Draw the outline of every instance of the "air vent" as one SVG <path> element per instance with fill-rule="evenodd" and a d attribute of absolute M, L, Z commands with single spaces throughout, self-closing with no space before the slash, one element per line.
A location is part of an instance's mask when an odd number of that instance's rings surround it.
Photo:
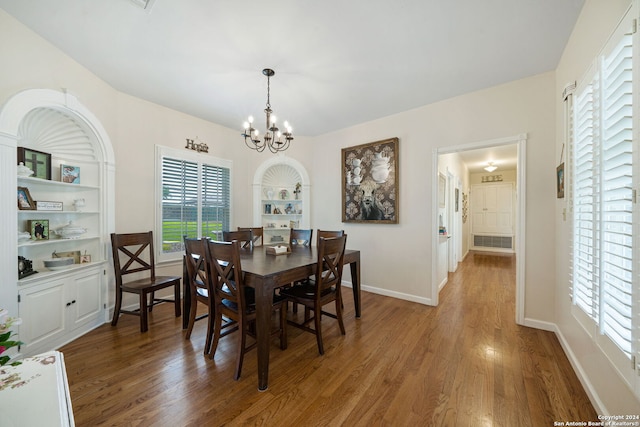
<path fill-rule="evenodd" d="M 513 236 L 484 236 L 474 235 L 474 246 L 477 247 L 495 248 L 508 249 L 513 249 Z"/>

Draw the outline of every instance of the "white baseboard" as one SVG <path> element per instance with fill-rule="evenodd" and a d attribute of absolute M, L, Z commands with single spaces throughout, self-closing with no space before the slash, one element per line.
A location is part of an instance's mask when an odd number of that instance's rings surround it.
<path fill-rule="evenodd" d="M 434 305 L 431 299 L 429 298 L 418 297 L 414 295 L 391 291 L 384 289 L 361 285 L 361 290 L 364 291 L 369 292 L 380 295 L 387 296 L 399 299 L 422 304 L 427 305 L 433 306 Z M 343 281 L 341 285 L 348 288 L 352 288 L 352 282 Z"/>

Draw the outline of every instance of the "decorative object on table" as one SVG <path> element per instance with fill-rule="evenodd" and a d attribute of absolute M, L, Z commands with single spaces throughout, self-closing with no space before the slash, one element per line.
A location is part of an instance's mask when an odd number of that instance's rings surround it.
<path fill-rule="evenodd" d="M 60 172 L 61 176 L 60 178 L 61 182 L 75 184 L 80 184 L 80 167 L 76 166 L 67 165 L 61 164 L 60 167 Z"/>
<path fill-rule="evenodd" d="M 301 193 L 301 183 L 299 182 L 297 182 L 295 186 L 294 195 L 294 196 L 296 200 L 299 200 L 299 196 Z"/>
<path fill-rule="evenodd" d="M 68 224 L 52 231 L 57 235 L 63 239 L 76 239 L 78 238 L 87 232 L 87 229 L 76 225 L 71 220 Z"/>
<path fill-rule="evenodd" d="M 288 200 L 289 198 L 289 193 L 287 189 L 281 189 L 279 192 L 279 196 L 281 200 Z"/>
<path fill-rule="evenodd" d="M 29 168 L 25 166 L 23 162 L 20 162 L 18 166 L 17 167 L 17 173 L 18 177 L 29 177 L 34 174 L 34 171 Z"/>
<path fill-rule="evenodd" d="M 17 187 L 17 203 L 18 209 L 23 210 L 36 210 L 36 205 L 31 196 L 27 187 Z"/>
<path fill-rule="evenodd" d="M 78 198 L 73 201 L 74 207 L 77 212 L 81 212 L 84 207 L 86 203 L 84 198 Z"/>
<path fill-rule="evenodd" d="M 36 201 L 36 209 L 40 211 L 63 211 L 63 202 L 51 201 Z"/>
<path fill-rule="evenodd" d="M 36 240 L 49 240 L 49 220 L 43 219 L 37 219 L 35 220 L 28 220 L 27 224 L 29 231 L 31 235 L 31 239 Z"/>
<path fill-rule="evenodd" d="M 17 160 L 19 164 L 22 163 L 27 167 L 33 170 L 34 174 L 34 177 L 51 180 L 51 154 L 27 148 L 23 147 L 17 147 Z"/>
<path fill-rule="evenodd" d="M 19 279 L 21 279 L 31 275 L 37 273 L 37 271 L 33 270 L 33 263 L 32 261 L 21 256 L 18 256 L 18 275 Z"/>
<path fill-rule="evenodd" d="M 62 270 L 66 269 L 74 264 L 74 258 L 70 257 L 57 257 L 55 258 L 47 259 L 43 260 L 44 267 L 48 269 L 53 271 Z"/>
<path fill-rule="evenodd" d="M 19 325 L 22 323 L 20 318 L 13 318 L 8 316 L 8 310 L 0 308 L 0 366 L 7 365 L 11 358 L 9 355 L 2 355 L 6 350 L 24 344 L 20 341 L 10 339 L 14 334 L 10 327 Z M 14 366 L 21 365 L 20 360 L 15 362 L 9 363 L 9 365 Z M 4 384 L 4 381 L 0 381 L 0 384 Z M 0 388 L 1 391 L 4 388 Z"/>
<path fill-rule="evenodd" d="M 74 262 L 74 264 L 79 264 L 81 259 L 81 253 L 79 250 L 75 251 L 56 252 L 55 249 L 51 256 L 52 260 L 54 258 L 72 258 Z"/>
<path fill-rule="evenodd" d="M 280 245 L 270 246 L 266 247 L 266 253 L 272 255 L 286 255 L 291 253 L 291 249 L 289 246 L 285 244 L 286 245 Z"/>
<path fill-rule="evenodd" d="M 208 145 L 205 143 L 200 141 L 199 139 L 196 135 L 196 140 L 197 140 L 201 142 L 196 142 L 192 139 L 186 139 L 186 144 L 185 148 L 193 150 L 199 152 L 208 153 Z"/>
<path fill-rule="evenodd" d="M 342 149 L 342 164 L 341 168 L 342 180 L 342 222 L 397 224 L 399 219 L 398 191 L 399 187 L 398 174 L 399 138 L 390 138 L 388 139 Z"/>
<path fill-rule="evenodd" d="M 262 72 L 267 78 L 267 101 L 265 110 L 266 116 L 266 131 L 262 140 L 259 137 L 259 131 L 253 127 L 253 116 L 248 116 L 248 121 L 244 122 L 244 131 L 242 132 L 246 146 L 261 153 L 267 146 L 272 153 L 284 151 L 289 147 L 290 143 L 294 138 L 292 133 L 292 129 L 288 122 L 284 120 L 284 133 L 277 126 L 277 121 L 276 116 L 272 115 L 273 111 L 270 104 L 270 78 L 275 75 L 275 71 L 266 67 Z"/>

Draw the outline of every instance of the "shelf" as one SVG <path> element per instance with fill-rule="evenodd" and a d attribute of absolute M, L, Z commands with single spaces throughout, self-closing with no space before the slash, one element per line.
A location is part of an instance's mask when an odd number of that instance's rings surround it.
<path fill-rule="evenodd" d="M 105 260 L 101 261 L 97 261 L 81 264 L 74 264 L 63 270 L 57 270 L 55 271 L 44 268 L 33 268 L 39 272 L 18 280 L 18 285 L 21 286 L 28 285 L 35 282 L 39 283 L 44 279 L 51 279 L 57 276 L 61 276 L 99 266 L 106 263 L 108 261 Z"/>
<path fill-rule="evenodd" d="M 18 177 L 18 184 L 23 184 L 19 186 L 38 185 L 47 186 L 68 189 L 73 189 L 98 190 L 101 188 L 97 186 L 86 185 L 82 184 L 76 184 L 66 183 L 59 181 L 48 180 L 40 178 L 24 177 Z"/>
<path fill-rule="evenodd" d="M 262 199 L 262 202 L 265 203 L 292 203 L 290 202 L 297 203 L 302 203 L 302 200 L 300 199 Z"/>
<path fill-rule="evenodd" d="M 292 214 L 288 214 L 284 213 L 286 214 L 262 214 L 263 216 L 272 217 L 279 217 L 296 216 L 300 216 L 303 214 L 294 213 L 296 214 L 290 213 Z"/>
<path fill-rule="evenodd" d="M 58 215 L 67 214 L 94 215 L 100 213 L 97 211 L 82 211 L 68 210 L 58 211 L 36 210 L 18 210 L 18 214 L 37 214 L 40 216 L 44 214 L 48 215 L 51 214 Z"/>
<path fill-rule="evenodd" d="M 59 238 L 43 240 L 36 240 L 38 241 L 29 240 L 25 242 L 18 242 L 18 248 L 25 247 L 32 247 L 41 246 L 60 243 L 65 242 L 76 242 L 93 240 L 100 238 L 97 236 L 88 236 L 72 239 L 63 239 Z"/>

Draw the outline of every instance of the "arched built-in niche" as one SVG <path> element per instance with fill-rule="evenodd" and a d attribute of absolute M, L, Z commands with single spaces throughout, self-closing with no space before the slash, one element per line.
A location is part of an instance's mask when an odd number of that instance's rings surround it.
<path fill-rule="evenodd" d="M 288 221 L 299 221 L 299 228 L 310 228 L 310 192 L 311 186 L 308 173 L 302 164 L 296 160 L 286 156 L 275 156 L 265 161 L 257 168 L 253 182 L 253 225 L 265 227 L 265 244 L 274 244 L 279 242 L 271 240 L 272 234 L 280 234 L 283 225 L 287 225 Z M 273 205 L 272 209 L 277 206 L 284 213 L 280 215 L 265 213 L 265 205 Z M 295 212 L 299 210 L 300 214 L 285 214 L 283 208 L 290 205 Z M 294 193 L 297 182 L 301 185 L 297 200 Z M 270 229 L 269 224 L 277 224 L 276 230 Z M 286 189 L 285 198 L 280 197 L 280 192 Z M 268 189 L 272 189 L 273 195 L 268 195 Z"/>
<path fill-rule="evenodd" d="M 32 89 L 17 93 L 6 101 L 0 109 L 0 224 L 4 238 L 0 244 L 0 266 L 5 275 L 5 280 L 0 288 L 0 300 L 12 315 L 21 315 L 16 296 L 28 288 L 46 283 L 75 279 L 80 275 L 73 272 L 55 272 L 48 276 L 44 272 L 31 276 L 28 282 L 19 282 L 16 261 L 20 251 L 28 250 L 32 253 L 50 253 L 56 249 L 56 245 L 34 245 L 33 249 L 17 244 L 18 229 L 26 214 L 18 212 L 16 205 L 16 184 L 41 188 L 39 197 L 58 197 L 65 193 L 70 200 L 75 189 L 58 182 L 60 176 L 53 175 L 51 181 L 17 177 L 17 146 L 25 147 L 52 154 L 52 170 L 54 165 L 59 169 L 62 161 L 86 165 L 86 183 L 77 187 L 82 191 L 93 192 L 95 200 L 92 207 L 96 213 L 87 214 L 85 218 L 93 217 L 93 239 L 99 243 L 95 244 L 94 265 L 86 267 L 82 266 L 85 270 L 101 270 L 108 257 L 108 236 L 114 229 L 114 171 L 115 157 L 109 136 L 100 122 L 76 97 L 65 92 L 46 89 Z M 46 216 L 61 222 L 78 215 L 66 200 L 64 212 L 52 213 L 42 212 L 42 217 Z M 106 321 L 106 311 L 100 303 L 100 313 L 93 313 L 92 326 Z M 106 301 L 106 280 L 100 280 L 100 300 Z M 71 339 L 71 334 L 59 333 L 63 340 Z M 78 323 L 89 324 L 80 318 Z M 24 326 L 30 319 L 23 319 Z M 78 329 L 72 333 L 80 333 Z"/>

